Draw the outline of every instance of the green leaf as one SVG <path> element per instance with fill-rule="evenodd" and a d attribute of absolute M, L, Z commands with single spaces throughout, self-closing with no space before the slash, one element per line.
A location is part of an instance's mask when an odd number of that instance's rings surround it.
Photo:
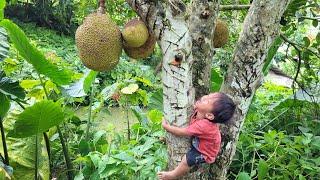
<path fill-rule="evenodd" d="M 74 180 L 84 180 L 85 178 L 82 172 L 80 172 L 75 176 Z"/>
<path fill-rule="evenodd" d="M 312 25 L 315 27 L 317 27 L 319 22 L 318 21 L 317 19 L 316 19 L 312 21 Z"/>
<path fill-rule="evenodd" d="M 9 50 L 10 46 L 7 38 L 7 34 L 4 28 L 0 27 L 0 62 L 4 60 L 4 59 L 8 57 Z"/>
<path fill-rule="evenodd" d="M 217 92 L 218 91 L 219 91 L 223 81 L 223 77 L 219 74 L 215 68 L 212 68 L 211 71 L 211 91 Z"/>
<path fill-rule="evenodd" d="M 14 129 L 9 132 L 8 135 L 12 137 L 22 138 L 27 137 L 47 131 L 48 129 L 61 123 L 64 119 L 64 115 L 63 110 L 60 106 L 59 104 L 55 103 L 52 101 L 47 100 L 43 100 L 43 101 L 37 103 L 32 106 L 27 108 L 20 114 L 18 116 L 17 120 L 14 125 Z"/>
<path fill-rule="evenodd" d="M 39 80 L 35 80 L 25 79 L 27 80 L 22 80 L 20 84 L 22 88 L 23 87 L 25 89 L 32 89 L 32 88 L 41 84 L 41 81 Z"/>
<path fill-rule="evenodd" d="M 148 115 L 148 118 L 152 121 L 150 122 L 156 123 L 160 123 L 162 120 L 163 115 L 162 112 L 156 109 L 152 109 L 154 110 L 149 111 L 147 117 Z"/>
<path fill-rule="evenodd" d="M 251 180 L 251 179 L 248 173 L 244 172 L 242 172 L 238 174 L 237 179 L 238 180 Z"/>
<path fill-rule="evenodd" d="M 310 41 L 308 37 L 303 37 L 303 40 L 306 47 L 308 47 L 310 45 Z"/>
<path fill-rule="evenodd" d="M 278 37 L 277 37 L 269 49 L 268 52 L 267 59 L 266 57 L 265 63 L 263 67 L 263 71 L 262 71 L 266 77 L 266 75 L 267 75 L 269 71 L 269 67 L 271 66 L 273 57 L 274 57 L 277 52 L 283 41 L 282 38 Z"/>
<path fill-rule="evenodd" d="M 0 112 L 0 116 L 1 120 L 2 120 L 10 108 L 10 102 L 6 96 L 4 94 L 0 93 L 0 106 L 1 104 Z"/>
<path fill-rule="evenodd" d="M 316 37 L 317 44 L 318 43 L 320 43 L 320 33 L 318 33 Z"/>
<path fill-rule="evenodd" d="M 79 149 L 80 154 L 84 156 L 85 155 L 87 155 L 90 151 L 90 147 L 88 142 L 82 139 L 79 144 L 78 151 Z"/>
<path fill-rule="evenodd" d="M 12 82 L 12 80 L 5 76 L 4 72 L 0 71 L 0 93 L 2 93 L 7 96 L 9 96 L 14 99 L 16 98 L 23 99 L 25 98 L 25 94 L 24 89 L 20 87 L 19 82 Z"/>
<path fill-rule="evenodd" d="M 307 0 L 292 0 L 289 4 L 284 14 L 286 14 L 294 16 L 296 12 L 297 11 L 302 8 L 300 7 L 303 6 L 307 3 Z"/>
<path fill-rule="evenodd" d="M 91 88 L 90 88 L 94 82 L 96 77 L 98 74 L 98 72 L 94 71 L 91 70 L 89 74 L 88 74 L 84 80 L 83 88 L 85 92 L 85 93 L 89 93 Z"/>
<path fill-rule="evenodd" d="M 0 0 L 0 22 L 4 17 L 4 9 L 6 5 L 6 1 L 4 0 Z"/>
<path fill-rule="evenodd" d="M 48 77 L 54 82 L 60 85 L 65 85 L 70 83 L 71 81 L 71 75 L 66 71 L 62 69 L 60 69 L 56 66 L 50 63 L 40 51 L 32 45 L 31 45 L 23 31 L 16 25 L 9 20 L 5 19 L 0 22 L 0 26 L 3 26 L 7 31 L 9 35 L 10 39 L 17 49 L 22 57 L 29 63 L 32 64 L 36 71 Z"/>
<path fill-rule="evenodd" d="M 259 160 L 258 169 L 258 180 L 262 180 L 265 179 L 266 176 L 268 172 L 268 164 L 262 159 Z"/>
<path fill-rule="evenodd" d="M 162 112 L 163 112 L 163 90 L 161 89 L 157 90 L 159 91 L 154 92 L 151 96 L 149 100 L 148 108 L 151 109 L 156 109 Z"/>
<path fill-rule="evenodd" d="M 35 136 L 31 137 L 30 137 L 22 139 L 11 138 L 7 138 L 8 149 L 10 160 L 10 164 L 13 168 L 14 170 L 14 174 L 13 172 L 14 179 L 24 180 L 25 179 L 34 179 L 34 175 L 35 155 Z M 49 179 L 49 160 L 44 141 L 43 140 L 38 144 L 40 145 L 38 150 L 39 156 L 39 173 L 41 178 L 39 179 Z"/>

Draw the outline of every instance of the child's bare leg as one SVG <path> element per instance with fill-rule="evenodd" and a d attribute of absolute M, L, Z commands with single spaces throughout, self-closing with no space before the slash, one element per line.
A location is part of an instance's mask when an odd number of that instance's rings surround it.
<path fill-rule="evenodd" d="M 176 179 L 181 176 L 186 174 L 190 169 L 190 168 L 187 163 L 186 156 L 185 154 L 182 160 L 179 164 L 175 169 L 171 171 L 166 171 L 160 172 L 159 171 L 158 176 L 160 180 L 165 180 Z"/>

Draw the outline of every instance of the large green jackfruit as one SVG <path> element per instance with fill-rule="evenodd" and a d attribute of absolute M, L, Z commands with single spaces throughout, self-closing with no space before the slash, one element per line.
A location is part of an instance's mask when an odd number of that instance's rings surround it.
<path fill-rule="evenodd" d="M 226 44 L 228 42 L 229 36 L 229 30 L 226 22 L 223 21 L 219 19 L 217 19 L 216 24 L 216 26 L 213 39 L 213 45 L 215 48 L 219 48 Z"/>
<path fill-rule="evenodd" d="M 125 42 L 127 46 L 132 47 L 139 47 L 143 45 L 147 40 L 149 36 L 148 30 L 144 22 L 138 19 L 133 19 L 126 23 L 122 32 L 122 35 Z"/>
<path fill-rule="evenodd" d="M 113 69 L 118 63 L 122 50 L 122 40 L 121 33 L 118 27 L 110 18 L 107 14 L 96 13 L 92 13 L 86 17 L 82 25 L 78 27 L 75 36 L 76 43 L 79 53 L 80 58 L 84 65 L 90 69 L 97 71 L 105 71 Z"/>

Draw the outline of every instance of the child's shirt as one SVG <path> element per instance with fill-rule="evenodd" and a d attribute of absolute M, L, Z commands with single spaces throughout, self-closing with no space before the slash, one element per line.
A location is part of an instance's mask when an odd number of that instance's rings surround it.
<path fill-rule="evenodd" d="M 213 163 L 220 149 L 221 140 L 221 136 L 219 128 L 219 126 L 217 123 L 213 123 L 206 119 L 196 119 L 196 117 L 197 111 L 195 110 L 191 117 L 191 121 L 188 127 L 187 126 L 187 131 L 190 135 L 195 137 L 192 140 L 192 145 L 203 155 L 206 162 L 209 163 Z"/>

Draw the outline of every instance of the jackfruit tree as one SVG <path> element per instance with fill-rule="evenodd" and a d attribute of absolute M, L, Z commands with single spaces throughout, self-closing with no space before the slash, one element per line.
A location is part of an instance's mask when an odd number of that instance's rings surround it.
<path fill-rule="evenodd" d="M 148 29 L 155 35 L 162 51 L 163 57 L 162 75 L 164 99 L 164 116 L 170 123 L 174 123 L 182 127 L 188 124 L 190 114 L 192 111 L 192 105 L 195 99 L 205 94 L 209 93 L 211 71 L 211 63 L 214 53 L 213 43 L 212 39 L 215 33 L 215 28 L 220 7 L 220 0 L 194 0 L 188 3 L 181 0 L 155 1 L 143 0 L 126 0 L 130 5 L 147 25 Z M 251 6 L 243 24 L 243 29 L 233 54 L 232 62 L 229 66 L 220 91 L 230 95 L 237 104 L 237 108 L 232 123 L 222 127 L 222 138 L 223 140 L 220 154 L 216 161 L 209 169 L 210 179 L 225 179 L 228 168 L 235 153 L 239 133 L 256 89 L 260 86 L 263 78 L 262 70 L 265 63 L 268 51 L 274 41 L 279 35 L 280 19 L 291 0 L 253 0 Z M 167 139 L 169 158 L 169 169 L 175 168 L 189 147 L 188 139 L 177 137 L 167 133 Z M 199 174 L 191 174 L 185 179 L 194 179 Z M 178 59 L 180 63 L 172 64 L 171 62 Z"/>

